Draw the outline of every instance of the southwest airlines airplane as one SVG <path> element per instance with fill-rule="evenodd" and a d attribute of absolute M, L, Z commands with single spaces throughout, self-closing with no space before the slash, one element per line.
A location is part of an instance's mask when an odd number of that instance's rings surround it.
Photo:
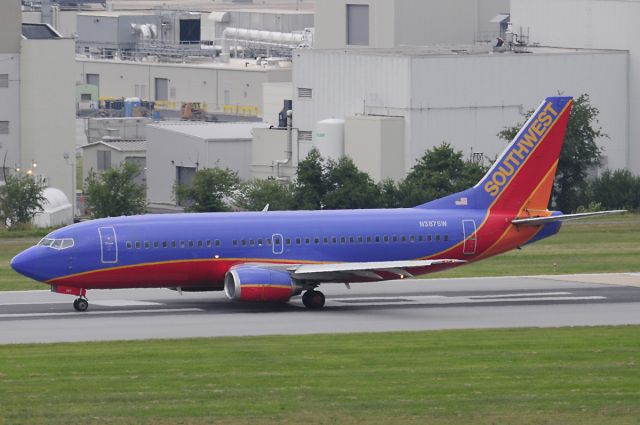
<path fill-rule="evenodd" d="M 443 270 L 503 253 L 557 233 L 563 220 L 611 212 L 566 215 L 547 209 L 572 102 L 571 97 L 549 97 L 543 102 L 480 182 L 470 189 L 408 209 L 215 213 L 131 216 L 101 219 L 75 224 L 55 231 L 11 260 L 11 267 L 19 273 L 50 285 L 53 292 L 75 295 L 74 308 L 82 312 L 88 308 L 87 289 L 163 287 L 184 291 L 224 291 L 228 299 L 251 302 L 285 302 L 304 292 L 302 299 L 306 307 L 316 309 L 324 306 L 325 296 L 315 288 L 324 283 L 366 282 L 406 278 Z"/>

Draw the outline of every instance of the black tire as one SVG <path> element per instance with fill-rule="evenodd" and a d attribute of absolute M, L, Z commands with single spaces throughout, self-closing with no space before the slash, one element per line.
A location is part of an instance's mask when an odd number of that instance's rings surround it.
<path fill-rule="evenodd" d="M 73 302 L 73 306 L 76 311 L 80 311 L 78 307 L 78 299 L 75 299 Z"/>
<path fill-rule="evenodd" d="M 81 312 L 85 312 L 88 308 L 89 304 L 87 300 L 83 298 L 80 298 L 75 301 L 74 302 L 74 307 L 77 311 Z"/>
<path fill-rule="evenodd" d="M 307 290 L 303 295 L 302 299 L 305 306 L 310 309 L 320 309 L 324 306 L 325 302 L 325 297 L 323 293 L 319 291 L 313 290 Z"/>

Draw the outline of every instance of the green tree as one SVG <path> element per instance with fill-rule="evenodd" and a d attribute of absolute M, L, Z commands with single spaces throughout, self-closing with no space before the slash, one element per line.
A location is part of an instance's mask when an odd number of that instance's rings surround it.
<path fill-rule="evenodd" d="M 350 158 L 346 157 L 342 157 L 338 161 L 328 160 L 324 178 L 326 191 L 322 200 L 324 208 L 329 209 L 350 209 L 373 208 L 379 206 L 380 200 L 380 192 L 378 187 L 369 176 L 368 174 L 359 170 Z"/>
<path fill-rule="evenodd" d="M 254 179 L 247 182 L 242 183 L 237 193 L 234 197 L 234 202 L 239 208 L 250 211 L 260 211 L 269 203 L 269 210 L 285 210 L 292 209 L 294 204 L 293 187 L 290 183 L 279 182 L 275 180 Z"/>
<path fill-rule="evenodd" d="M 607 169 L 598 177 L 589 183 L 589 192 L 591 201 L 599 203 L 606 209 L 623 209 L 636 210 L 640 209 L 640 176 L 633 175 L 630 171 L 621 169 L 613 171 Z"/>
<path fill-rule="evenodd" d="M 224 169 L 215 167 L 217 168 L 203 169 L 196 172 L 191 185 L 174 185 L 174 194 L 178 203 L 186 206 L 185 210 L 191 212 L 212 212 L 229 211 L 230 209 L 225 201 L 234 195 L 240 184 L 238 173 L 228 169 Z"/>
<path fill-rule="evenodd" d="M 557 208 L 566 212 L 574 212 L 583 201 L 587 187 L 587 176 L 589 169 L 600 164 L 602 151 L 597 143 L 598 139 L 608 137 L 597 124 L 598 109 L 591 104 L 588 94 L 581 94 L 574 102 L 568 123 L 564 142 L 559 160 L 552 198 L 550 204 L 554 203 Z M 510 142 L 525 123 L 521 123 L 504 129 L 498 133 L 498 137 Z M 531 110 L 527 115 L 525 122 L 535 112 Z"/>
<path fill-rule="evenodd" d="M 390 178 L 386 178 L 381 181 L 378 185 L 378 189 L 380 194 L 379 208 L 399 208 L 402 204 L 401 192 L 397 183 Z"/>
<path fill-rule="evenodd" d="M 15 226 L 29 223 L 34 216 L 43 209 L 43 204 L 45 200 L 43 195 L 44 185 L 29 175 L 7 175 L 5 185 L 0 187 L 0 220 L 7 226 Z"/>
<path fill-rule="evenodd" d="M 448 143 L 444 142 L 439 146 L 428 150 L 416 163 L 403 182 L 401 182 L 399 188 L 401 195 L 401 205 L 405 207 L 411 207 L 445 196 L 470 188 L 480 180 L 487 170 L 480 165 L 463 160 L 463 151 L 455 151 Z"/>
<path fill-rule="evenodd" d="M 109 169 L 99 174 L 91 170 L 85 182 L 85 194 L 90 218 L 110 217 L 141 214 L 146 211 L 146 198 L 144 186 L 137 184 L 134 179 L 141 173 L 139 167 L 133 163 L 125 162 L 118 167 Z"/>
<path fill-rule="evenodd" d="M 324 177 L 324 160 L 317 149 L 313 147 L 304 160 L 299 162 L 297 168 L 297 176 L 294 188 L 295 209 L 310 210 L 322 209 L 322 199 L 326 191 Z"/>

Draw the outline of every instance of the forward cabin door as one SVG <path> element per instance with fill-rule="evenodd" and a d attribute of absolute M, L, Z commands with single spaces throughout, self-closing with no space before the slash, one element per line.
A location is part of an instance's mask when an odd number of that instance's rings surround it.
<path fill-rule="evenodd" d="M 112 227 L 100 227 L 99 231 L 101 250 L 101 262 L 105 264 L 118 262 L 118 257 L 117 240 L 114 228 Z"/>
<path fill-rule="evenodd" d="M 463 254 L 468 255 L 472 255 L 476 253 L 477 241 L 476 227 L 475 220 L 462 220 L 463 228 L 463 233 L 464 241 L 463 250 Z"/>

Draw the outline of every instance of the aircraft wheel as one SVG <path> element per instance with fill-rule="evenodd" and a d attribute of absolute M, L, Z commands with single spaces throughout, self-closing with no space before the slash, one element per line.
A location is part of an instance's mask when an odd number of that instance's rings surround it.
<path fill-rule="evenodd" d="M 87 310 L 89 305 L 88 301 L 86 299 L 82 298 L 77 298 L 73 303 L 74 309 L 79 312 L 83 312 Z"/>
<path fill-rule="evenodd" d="M 324 306 L 325 302 L 325 297 L 323 293 L 319 291 L 313 290 L 309 290 L 304 293 L 302 299 L 304 304 L 307 308 L 312 309 L 320 309 Z"/>

